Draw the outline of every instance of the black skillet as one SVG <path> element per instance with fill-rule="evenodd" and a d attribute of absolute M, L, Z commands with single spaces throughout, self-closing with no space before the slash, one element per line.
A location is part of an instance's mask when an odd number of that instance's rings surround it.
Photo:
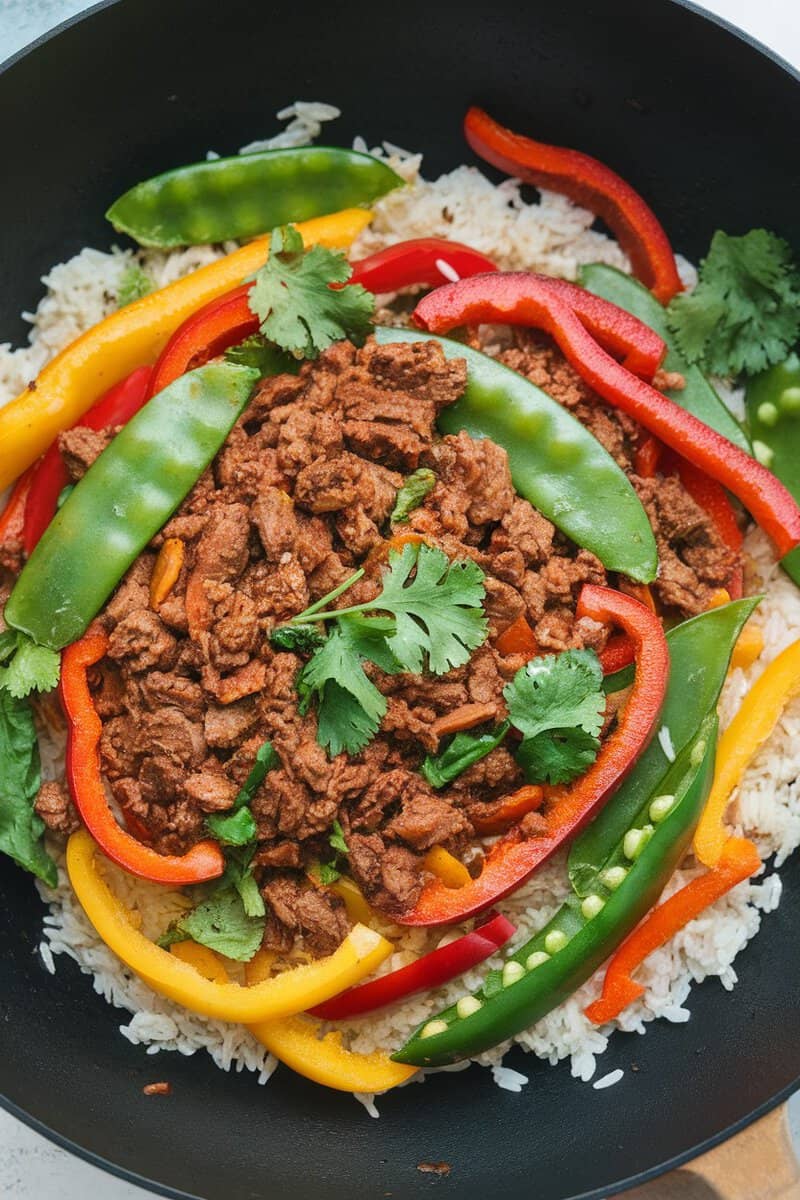
<path fill-rule="evenodd" d="M 800 244 L 797 160 L 800 82 L 790 69 L 723 25 L 669 0 L 490 0 L 434 4 L 410 0 L 389 12 L 373 0 L 307 5 L 221 0 L 120 0 L 68 25 L 10 64 L 0 76 L 0 262 L 0 340 L 23 338 L 19 311 L 36 305 L 43 271 L 85 245 L 107 247 L 112 239 L 101 215 L 109 201 L 137 179 L 203 156 L 209 147 L 226 153 L 274 128 L 273 113 L 293 98 L 328 99 L 345 111 L 331 134 L 344 145 L 357 133 L 424 151 L 429 175 L 471 159 L 459 132 L 466 105 L 477 101 L 515 128 L 589 151 L 614 166 L 652 200 L 677 249 L 697 259 L 718 225 L 735 234 L 761 224 Z M 266 1089 L 249 1076 L 220 1074 L 204 1055 L 148 1057 L 116 1032 L 125 1016 L 94 996 L 89 980 L 62 957 L 54 980 L 36 956 L 43 910 L 30 880 L 4 862 L 0 866 L 0 1091 L 8 1108 L 51 1138 L 93 1161 L 169 1195 L 225 1200 L 291 1196 L 303 1200 L 443 1194 L 474 1200 L 493 1194 L 549 1200 L 605 1196 L 656 1174 L 730 1135 L 784 1098 L 800 1084 L 800 954 L 800 861 L 785 867 L 783 904 L 735 965 L 741 981 L 732 997 L 710 982 L 693 992 L 688 1026 L 653 1025 L 646 1038 L 616 1036 L 600 1070 L 625 1069 L 624 1081 L 602 1093 L 518 1051 L 507 1060 L 531 1078 L 520 1096 L 496 1089 L 486 1071 L 442 1075 L 379 1100 L 381 1120 L 371 1120 L 355 1102 L 280 1070 Z M 165 1077 L 174 1086 L 170 1099 L 145 1099 L 141 1085 Z M 451 1163 L 447 1179 L 418 1172 L 418 1162 Z"/>

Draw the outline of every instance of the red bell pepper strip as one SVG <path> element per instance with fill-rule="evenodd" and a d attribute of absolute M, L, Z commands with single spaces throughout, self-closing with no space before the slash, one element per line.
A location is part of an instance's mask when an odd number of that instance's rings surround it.
<path fill-rule="evenodd" d="M 613 232 L 630 259 L 635 276 L 645 284 L 663 305 L 683 289 L 672 249 L 664 229 L 647 203 L 630 185 L 611 169 L 591 156 L 571 149 L 546 144 L 512 132 L 495 121 L 479 108 L 473 107 L 468 110 L 464 123 L 465 137 L 475 153 L 496 167 L 534 186 L 560 193 L 602 218 Z"/>
<path fill-rule="evenodd" d="M 674 471 L 679 477 L 685 489 L 702 510 L 708 514 L 720 538 L 726 547 L 738 555 L 743 543 L 743 534 L 738 524 L 734 510 L 724 488 L 696 466 L 680 455 L 670 452 L 664 457 L 663 470 L 665 474 Z M 741 598 L 743 591 L 743 567 L 738 561 L 726 586 L 732 601 Z"/>
<path fill-rule="evenodd" d="M 445 285 L 423 298 L 415 309 L 414 321 L 429 332 L 444 334 L 459 324 L 506 323 L 538 328 L 550 334 L 575 370 L 602 399 L 632 416 L 646 429 L 736 495 L 775 544 L 780 558 L 800 544 L 800 508 L 786 487 L 761 464 L 640 378 L 635 377 L 602 348 L 546 278 L 523 273 L 495 273 Z"/>
<path fill-rule="evenodd" d="M 70 482 L 57 442 L 53 442 L 34 470 L 25 511 L 24 528 L 24 546 L 26 554 L 30 555 L 56 513 L 58 499 L 63 489 Z M 143 365 L 113 387 L 80 419 L 79 424 L 97 430 L 126 424 L 144 404 L 147 397 L 152 368 Z"/>
<path fill-rule="evenodd" d="M 16 550 L 24 543 L 24 532 L 25 510 L 32 480 L 37 468 L 37 464 L 27 469 L 17 480 L 11 492 L 5 507 L 0 515 L 0 545 Z"/>
<path fill-rule="evenodd" d="M 189 370 L 202 365 L 258 331 L 260 322 L 248 305 L 248 296 L 252 283 L 244 284 L 201 308 L 179 327 L 165 347 L 155 366 L 149 394 L 160 391 Z M 447 276 L 437 264 L 442 262 L 452 267 L 460 279 L 477 273 L 493 272 L 496 268 L 489 258 L 464 245 L 435 237 L 402 242 L 355 263 L 349 283 L 359 283 L 375 292 L 390 292 L 415 284 L 439 285 Z"/>
<path fill-rule="evenodd" d="M 630 665 L 635 660 L 635 648 L 630 639 L 624 634 L 611 634 L 606 646 L 597 654 L 600 662 L 604 675 L 612 674 Z"/>
<path fill-rule="evenodd" d="M 460 922 L 488 908 L 521 885 L 535 869 L 581 830 L 624 778 L 651 740 L 664 698 L 669 672 L 669 654 L 663 629 L 657 616 L 635 598 L 607 588 L 587 584 L 581 591 L 576 613 L 600 622 L 620 625 L 636 647 L 636 669 L 632 691 L 618 724 L 588 771 L 560 795 L 545 815 L 548 827 L 543 836 L 525 837 L 517 826 L 489 848 L 480 874 L 462 887 L 448 888 L 438 878 L 427 882 L 414 909 L 396 919 L 403 925 L 435 925 Z"/>
<path fill-rule="evenodd" d="M 496 914 L 483 924 L 452 942 L 425 955 L 408 965 L 383 976 L 347 990 L 310 1010 L 311 1015 L 327 1020 L 336 1020 L 358 1016 L 404 999 L 420 991 L 433 989 L 452 980 L 496 953 L 516 932 L 515 926 L 503 915 Z"/>
<path fill-rule="evenodd" d="M 220 877 L 226 863 L 218 843 L 209 839 L 196 844 L 183 856 L 161 855 L 151 847 L 141 844 L 117 823 L 109 805 L 100 768 L 99 745 L 102 732 L 102 722 L 95 708 L 88 682 L 88 669 L 103 658 L 109 642 L 104 633 L 87 633 L 81 640 L 66 648 L 62 655 L 60 694 L 68 725 L 67 776 L 72 798 L 87 829 L 104 854 L 128 872 L 151 881 L 173 886 L 196 883 Z"/>
<path fill-rule="evenodd" d="M 438 286 L 445 281 L 452 281 L 482 273 L 493 272 L 497 269 L 492 260 L 467 245 L 442 238 L 431 237 L 403 241 L 353 263 L 349 284 L 360 284 L 373 293 L 391 293 L 408 286 L 419 285 Z"/>
<path fill-rule="evenodd" d="M 652 380 L 666 354 L 666 343 L 655 331 L 629 312 L 573 283 L 545 275 L 536 275 L 561 299 L 569 306 L 589 332 L 616 357 L 620 358 L 625 368 L 648 381 Z"/>
<path fill-rule="evenodd" d="M 636 448 L 634 454 L 634 465 L 635 473 L 643 478 L 653 478 L 656 474 L 663 451 L 663 447 L 660 441 L 652 435 L 646 435 Z"/>
<path fill-rule="evenodd" d="M 751 841 L 741 838 L 729 838 L 718 865 L 690 882 L 663 903 L 654 908 L 622 944 L 611 959 L 605 975 L 602 996 L 586 1008 L 585 1012 L 590 1021 L 598 1025 L 611 1021 L 644 993 L 645 988 L 632 979 L 632 974 L 653 951 L 665 944 L 694 918 L 732 888 L 755 873 L 761 866 L 759 853 Z"/>

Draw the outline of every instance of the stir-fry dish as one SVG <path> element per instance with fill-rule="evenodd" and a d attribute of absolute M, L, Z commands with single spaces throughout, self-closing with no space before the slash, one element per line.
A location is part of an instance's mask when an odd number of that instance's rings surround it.
<path fill-rule="evenodd" d="M 590 1077 L 609 1033 L 661 1015 L 680 1021 L 690 982 L 714 973 L 733 986 L 733 959 L 780 896 L 779 876 L 752 881 L 799 844 L 791 701 L 800 690 L 800 276 L 777 231 L 715 232 L 698 269 L 677 258 L 653 209 L 609 165 L 506 129 L 480 109 L 469 110 L 463 129 L 474 154 L 511 178 L 495 186 L 473 166 L 426 184 L 412 155 L 280 143 L 180 168 L 135 185 L 109 207 L 108 220 L 140 249 L 84 254 L 53 272 L 29 349 L 1 350 L 0 487 L 9 488 L 0 530 L 0 849 L 35 876 L 50 908 L 42 957 L 65 951 L 95 975 L 97 989 L 134 1014 L 125 1036 L 154 1048 L 210 1049 L 217 1061 L 270 1071 L 276 1059 L 319 1083 L 370 1098 L 434 1068 L 474 1059 L 496 1068 L 512 1041 Z"/>

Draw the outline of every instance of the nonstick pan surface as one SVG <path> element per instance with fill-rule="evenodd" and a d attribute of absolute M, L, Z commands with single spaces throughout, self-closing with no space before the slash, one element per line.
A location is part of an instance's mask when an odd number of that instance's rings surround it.
<path fill-rule="evenodd" d="M 428 175 L 472 160 L 459 131 L 465 107 L 476 101 L 509 124 L 555 142 L 575 145 L 611 163 L 652 200 L 677 249 L 697 260 L 717 226 L 735 234 L 762 224 L 800 245 L 797 150 L 800 127 L 800 80 L 790 69 L 729 29 L 672 0 L 502 0 L 433 4 L 412 0 L 390 9 L 362 1 L 308 5 L 220 0 L 119 0 L 69 24 L 8 65 L 0 77 L 2 184 L 0 188 L 0 340 L 21 341 L 26 331 L 18 312 L 36 305 L 43 272 L 87 244 L 106 248 L 113 238 L 101 215 L 111 199 L 136 180 L 215 150 L 225 153 L 273 128 L 273 112 L 296 97 L 335 102 L 345 115 L 330 131 L 344 145 L 357 133 L 424 151 Z M 712 981 L 693 991 L 688 1025 L 652 1024 L 646 1037 L 616 1035 L 600 1069 L 624 1068 L 624 1079 L 602 1093 L 571 1078 L 567 1064 L 551 1068 L 518 1051 L 506 1061 L 530 1078 L 520 1095 L 498 1090 L 484 1070 L 442 1074 L 379 1099 L 380 1121 L 371 1120 L 355 1102 L 280 1070 L 265 1089 L 250 1076 L 222 1074 L 203 1054 L 148 1056 L 118 1035 L 126 1015 L 104 1004 L 74 965 L 61 958 L 53 980 L 36 955 L 43 909 L 31 882 L 5 860 L 0 865 L 0 1090 L 7 1108 L 73 1151 L 168 1195 L 224 1200 L 414 1197 L 436 1192 L 474 1200 L 493 1194 L 549 1200 L 603 1196 L 655 1174 L 729 1135 L 800 1085 L 800 954 L 800 862 L 786 865 L 782 905 L 735 964 L 741 982 L 732 996 Z M 142 1084 L 166 1077 L 173 1086 L 168 1100 L 143 1098 Z M 450 1163 L 446 1178 L 420 1173 L 417 1163 Z"/>

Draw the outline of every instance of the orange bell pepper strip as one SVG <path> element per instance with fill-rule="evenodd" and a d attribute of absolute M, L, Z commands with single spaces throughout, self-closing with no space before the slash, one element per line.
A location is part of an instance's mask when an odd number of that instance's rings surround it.
<path fill-rule="evenodd" d="M 88 683 L 88 669 L 102 659 L 108 647 L 107 636 L 103 632 L 89 634 L 63 651 L 60 685 L 60 694 L 68 725 L 67 776 L 72 798 L 85 825 L 106 856 L 131 873 L 156 883 L 177 886 L 209 880 L 221 876 L 226 863 L 218 842 L 209 839 L 196 844 L 183 855 L 163 855 L 139 841 L 118 824 L 109 805 L 100 768 L 99 753 L 102 723 L 95 707 Z"/>
<path fill-rule="evenodd" d="M 697 858 L 706 866 L 715 867 L 720 861 L 728 836 L 724 823 L 725 814 L 731 794 L 738 785 L 748 764 L 773 731 L 787 703 L 800 693 L 800 639 L 788 647 L 770 663 L 748 692 L 733 719 L 721 737 L 718 746 L 714 779 L 707 803 L 695 835 L 694 848 Z"/>
<path fill-rule="evenodd" d="M 178 580 L 185 558 L 185 551 L 184 542 L 179 538 L 166 538 L 158 554 L 151 578 L 149 592 L 150 607 L 157 611 L 169 595 Z"/>
<path fill-rule="evenodd" d="M 538 654 L 538 647 L 534 633 L 524 614 L 522 614 L 495 639 L 495 647 L 500 654 L 505 656 L 515 654 L 523 655 L 527 658 L 532 658 Z"/>
<path fill-rule="evenodd" d="M 687 884 L 663 903 L 654 908 L 619 948 L 611 959 L 605 975 L 602 996 L 586 1008 L 585 1012 L 590 1021 L 598 1025 L 611 1021 L 644 993 L 645 988 L 632 979 L 633 973 L 651 953 L 666 943 L 692 920 L 736 885 L 754 874 L 762 864 L 756 847 L 747 839 L 729 838 L 717 866 Z"/>
<path fill-rule="evenodd" d="M 765 645 L 764 635 L 758 626 L 748 623 L 744 628 L 737 641 L 732 653 L 730 666 L 731 670 L 739 669 L 746 670 L 760 657 Z"/>
<path fill-rule="evenodd" d="M 149 941 L 133 924 L 130 913 L 108 885 L 97 864 L 98 848 L 86 830 L 81 830 L 71 836 L 67 848 L 67 869 L 73 889 L 90 922 L 107 946 L 153 990 L 192 1011 L 211 1018 L 245 1024 L 288 1016 L 319 1004 L 364 979 L 392 953 L 393 945 L 376 932 L 357 924 L 332 955 L 285 971 L 249 988 L 231 982 L 221 983 L 204 978 L 206 956 L 191 963 L 180 960 L 185 950 L 176 955 Z"/>
<path fill-rule="evenodd" d="M 320 1037 L 322 1023 L 310 1017 L 297 1015 L 276 1021 L 260 1022 L 249 1026 L 251 1032 L 275 1057 L 301 1075 L 330 1088 L 347 1092 L 374 1093 L 384 1092 L 407 1081 L 417 1072 L 417 1068 L 393 1062 L 389 1056 L 378 1051 L 365 1055 L 348 1050 L 343 1044 L 341 1031 L 331 1031 Z M 258 954 L 244 969 L 249 986 L 258 986 L 269 970 L 269 959 Z"/>
<path fill-rule="evenodd" d="M 75 424 L 104 392 L 143 363 L 153 363 L 174 331 L 201 306 L 231 290 L 265 263 L 270 238 L 260 238 L 111 314 L 71 343 L 42 370 L 36 381 L 0 411 L 0 444 L 5 448 L 0 462 L 0 489 L 4 488 L 47 449 L 60 431 Z M 337 249 L 346 248 L 371 219 L 369 210 L 350 209 L 297 224 L 306 245 L 320 244 Z"/>
<path fill-rule="evenodd" d="M 432 734 L 440 738 L 461 731 L 469 729 L 495 718 L 497 714 L 497 705 L 493 703 L 467 703 L 440 717 L 434 721 L 431 727 Z"/>
<path fill-rule="evenodd" d="M 539 785 L 524 785 L 508 796 L 501 799 L 483 816 L 473 810 L 470 819 L 475 831 L 482 836 L 486 836 L 503 833 L 513 824 L 519 821 L 527 814 L 539 810 L 544 800 L 544 788 Z"/>

